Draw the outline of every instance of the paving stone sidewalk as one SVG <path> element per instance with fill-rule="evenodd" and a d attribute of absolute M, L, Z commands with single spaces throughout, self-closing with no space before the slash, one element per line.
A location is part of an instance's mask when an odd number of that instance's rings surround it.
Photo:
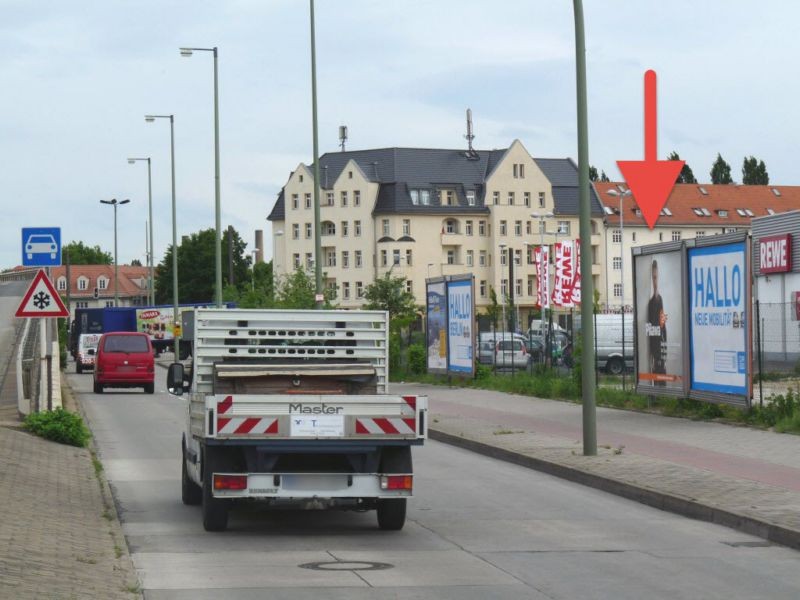
<path fill-rule="evenodd" d="M 687 420 L 611 409 L 598 409 L 598 457 L 587 457 L 582 454 L 580 407 L 572 404 L 489 391 L 409 384 L 392 384 L 395 392 L 429 396 L 429 437 L 598 488 L 680 514 L 729 526 L 795 548 L 800 548 L 800 437 L 714 423 L 699 423 Z"/>

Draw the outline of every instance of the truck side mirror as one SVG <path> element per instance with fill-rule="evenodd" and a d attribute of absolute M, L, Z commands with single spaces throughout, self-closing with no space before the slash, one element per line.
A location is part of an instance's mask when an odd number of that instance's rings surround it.
<path fill-rule="evenodd" d="M 183 394 L 184 388 L 184 365 L 176 362 L 171 364 L 168 369 L 167 378 L 167 389 L 170 394 L 179 396 Z"/>

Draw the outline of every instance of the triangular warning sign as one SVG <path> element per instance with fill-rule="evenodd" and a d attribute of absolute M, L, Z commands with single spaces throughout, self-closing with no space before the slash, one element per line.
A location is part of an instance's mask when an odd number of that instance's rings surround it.
<path fill-rule="evenodd" d="M 68 317 L 69 313 L 60 298 L 54 286 L 43 270 L 39 270 L 26 293 L 15 314 L 16 317 Z"/>

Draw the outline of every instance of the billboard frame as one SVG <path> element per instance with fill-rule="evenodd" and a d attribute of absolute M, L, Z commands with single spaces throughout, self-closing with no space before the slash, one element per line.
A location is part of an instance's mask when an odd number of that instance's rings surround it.
<path fill-rule="evenodd" d="M 425 328 L 426 356 L 426 368 L 429 373 L 444 375 L 454 375 L 460 377 L 474 377 L 476 370 L 476 352 L 475 279 L 472 274 L 463 274 L 461 275 L 451 275 L 428 278 L 424 281 L 426 285 Z M 462 368 L 452 368 L 450 334 L 450 288 L 453 283 L 463 286 L 463 282 L 468 282 L 470 290 L 470 317 L 469 324 L 470 330 L 469 341 L 472 360 L 469 370 Z M 431 346 L 429 341 L 430 329 L 430 308 L 429 301 L 430 285 L 444 284 L 444 312 L 445 368 L 430 368 L 429 355 Z"/>
<path fill-rule="evenodd" d="M 448 374 L 447 365 L 449 362 L 449 350 L 447 347 L 448 337 L 447 333 L 449 325 L 448 321 L 447 300 L 447 277 L 433 277 L 425 280 L 425 297 L 426 301 L 425 312 L 425 337 L 426 359 L 426 369 L 428 373 L 445 375 Z M 429 341 L 430 319 L 430 310 L 428 301 L 430 290 L 430 285 L 441 284 L 444 286 L 444 321 L 443 325 L 445 333 L 444 337 L 445 343 L 445 368 L 430 367 L 430 361 L 429 352 L 430 348 Z"/>

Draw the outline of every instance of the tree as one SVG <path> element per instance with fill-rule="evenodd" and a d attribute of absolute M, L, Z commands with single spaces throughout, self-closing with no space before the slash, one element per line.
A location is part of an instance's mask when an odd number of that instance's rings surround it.
<path fill-rule="evenodd" d="M 589 177 L 590 181 L 595 182 L 597 182 L 599 178 L 598 172 L 596 168 L 592 165 L 590 165 L 589 170 Z"/>
<path fill-rule="evenodd" d="M 769 176 L 766 169 L 766 166 L 763 160 L 759 161 L 754 157 L 744 157 L 742 169 L 742 183 L 748 185 L 765 185 L 769 184 Z"/>
<path fill-rule="evenodd" d="M 253 277 L 254 287 L 256 291 L 260 291 L 267 298 L 270 304 L 274 301 L 275 291 L 275 285 L 273 267 L 273 261 L 257 263 L 253 268 Z"/>
<path fill-rule="evenodd" d="M 397 330 L 407 327 L 417 318 L 417 308 L 415 304 L 413 294 L 406 290 L 406 277 L 393 277 L 390 270 L 365 288 L 364 297 L 366 301 L 364 308 L 368 310 L 385 310 L 389 312 L 391 326 Z"/>
<path fill-rule="evenodd" d="M 315 278 L 313 273 L 298 267 L 295 271 L 280 278 L 275 290 L 275 307 L 286 309 L 315 309 Z M 324 292 L 325 298 L 325 308 L 332 308 L 332 302 L 336 296 L 335 292 L 327 287 Z"/>
<path fill-rule="evenodd" d="M 601 170 L 600 181 L 601 182 L 609 182 L 610 180 L 603 170 L 602 172 Z"/>
<path fill-rule="evenodd" d="M 141 267 L 142 265 L 141 261 L 137 259 L 133 259 L 130 264 L 130 266 L 134 266 Z"/>
<path fill-rule="evenodd" d="M 215 293 L 215 251 L 214 247 L 215 229 L 205 229 L 184 238 L 178 249 L 179 303 L 214 301 Z M 237 290 L 241 292 L 251 285 L 249 264 L 244 255 L 246 244 L 234 229 L 233 234 L 234 283 Z M 156 301 L 160 303 L 171 303 L 173 294 L 172 285 L 172 246 L 169 246 L 162 261 L 156 268 Z M 222 252 L 223 276 L 228 270 L 228 247 L 229 229 L 223 233 Z M 226 283 L 230 286 L 230 274 L 227 272 Z"/>
<path fill-rule="evenodd" d="M 489 295 L 489 304 L 486 308 L 486 313 L 490 320 L 494 329 L 496 330 L 498 321 L 502 310 L 498 302 L 496 291 L 492 286 L 490 286 Z"/>
<path fill-rule="evenodd" d="M 712 167 L 710 174 L 712 184 L 730 184 L 734 183 L 731 174 L 731 167 L 721 156 L 718 152 L 717 158 Z"/>
<path fill-rule="evenodd" d="M 108 265 L 113 264 L 113 257 L 111 253 L 103 251 L 98 244 L 93 247 L 86 246 L 80 241 L 72 241 L 63 248 L 62 252 L 65 263 L 68 255 L 69 263 L 73 265 Z"/>
<path fill-rule="evenodd" d="M 697 182 L 692 170 L 689 166 L 688 163 L 684 163 L 676 183 L 685 183 L 696 184 Z M 667 160 L 674 161 L 681 160 L 679 154 L 674 151 L 669 155 Z"/>

